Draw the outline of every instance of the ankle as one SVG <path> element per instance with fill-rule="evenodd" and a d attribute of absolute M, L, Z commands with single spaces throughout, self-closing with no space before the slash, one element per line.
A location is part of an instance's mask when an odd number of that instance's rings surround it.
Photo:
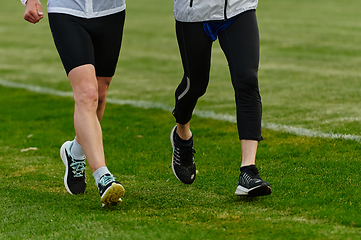
<path fill-rule="evenodd" d="M 111 174 L 106 166 L 104 166 L 99 168 L 93 173 L 93 175 L 97 186 L 98 186 L 100 179 L 106 174 Z"/>
<path fill-rule="evenodd" d="M 192 132 L 190 131 L 189 124 L 177 124 L 176 132 L 177 134 L 181 139 L 187 141 L 185 140 L 190 140 L 192 137 Z"/>

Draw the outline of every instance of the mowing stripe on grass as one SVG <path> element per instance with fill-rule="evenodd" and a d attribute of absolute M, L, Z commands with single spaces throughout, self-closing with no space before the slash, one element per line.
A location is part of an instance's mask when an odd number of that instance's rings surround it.
<path fill-rule="evenodd" d="M 340 139 L 351 140 L 361 142 L 361 136 L 359 135 L 348 134 L 328 133 L 302 128 L 279 124 L 263 122 L 261 127 L 268 129 L 283 132 L 289 133 L 301 136 L 314 137 L 318 137 L 330 139 Z M 72 97 L 74 93 L 56 90 L 49 88 L 38 86 L 26 84 L 11 82 L 0 79 L 0 85 L 6 87 L 19 88 L 34 92 L 43 94 L 47 94 L 64 97 Z M 107 101 L 109 103 L 121 105 L 129 105 L 135 107 L 147 109 L 153 108 L 168 111 L 172 111 L 173 107 L 160 103 L 145 101 L 114 99 L 108 98 Z M 195 110 L 194 115 L 205 118 L 236 123 L 236 117 L 232 115 L 226 114 L 221 114 L 210 111 Z"/>

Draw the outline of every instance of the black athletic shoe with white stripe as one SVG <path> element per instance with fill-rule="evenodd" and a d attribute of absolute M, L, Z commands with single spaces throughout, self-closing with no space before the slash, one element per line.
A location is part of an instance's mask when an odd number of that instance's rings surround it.
<path fill-rule="evenodd" d="M 172 130 L 170 136 L 170 140 L 173 148 L 172 163 L 172 169 L 174 174 L 180 182 L 187 184 L 192 184 L 194 181 L 196 177 L 196 168 L 194 160 L 194 154 L 195 152 L 193 148 L 193 143 L 189 146 L 183 146 L 179 144 L 175 141 L 176 127 L 176 125 Z"/>
<path fill-rule="evenodd" d="M 85 158 L 81 159 L 76 159 L 71 156 L 70 151 L 70 150 L 72 143 L 71 141 L 66 141 L 61 147 L 60 151 L 60 155 L 63 162 L 66 168 L 66 169 L 64 177 L 64 184 L 67 190 L 70 194 L 77 194 L 84 193 L 86 188 L 85 165 Z"/>
<path fill-rule="evenodd" d="M 235 192 L 235 195 L 242 196 L 251 196 L 249 197 L 263 196 L 271 194 L 271 187 L 269 183 L 262 180 L 262 179 L 259 175 L 258 168 L 254 165 L 250 165 L 252 166 L 243 167 L 241 168 L 241 172 L 239 178 L 238 186 Z"/>

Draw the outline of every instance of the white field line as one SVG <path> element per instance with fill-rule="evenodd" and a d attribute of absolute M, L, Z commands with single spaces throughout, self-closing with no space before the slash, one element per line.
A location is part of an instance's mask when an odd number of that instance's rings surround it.
<path fill-rule="evenodd" d="M 301 136 L 314 137 L 318 137 L 330 139 L 340 139 L 351 140 L 361 142 L 361 136 L 359 135 L 348 134 L 328 133 L 302 128 L 284 125 L 280 124 L 263 122 L 261 127 L 268 129 L 289 133 Z M 26 90 L 42 94 L 46 94 L 64 97 L 73 97 L 73 93 L 71 92 L 60 91 L 49 88 L 44 87 L 18 83 L 6 81 L 0 79 L 0 85 L 6 87 L 26 89 Z M 145 101 L 114 99 L 108 98 L 106 102 L 119 105 L 129 105 L 135 107 L 147 109 L 153 108 L 168 111 L 172 111 L 173 107 L 160 103 Z M 234 123 L 236 123 L 236 117 L 233 115 L 225 114 L 221 114 L 210 111 L 195 110 L 194 115 L 204 118 L 206 118 Z"/>

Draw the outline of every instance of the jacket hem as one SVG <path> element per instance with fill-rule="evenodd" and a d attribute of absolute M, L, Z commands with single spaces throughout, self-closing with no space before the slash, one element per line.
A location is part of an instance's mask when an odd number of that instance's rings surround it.
<path fill-rule="evenodd" d="M 123 6 L 116 8 L 98 12 L 92 12 L 88 13 L 81 11 L 66 8 L 54 7 L 48 7 L 47 10 L 48 13 L 60 13 L 67 14 L 78 17 L 90 19 L 90 18 L 94 18 L 101 17 L 117 13 L 122 11 L 126 9 L 126 7 L 124 4 Z"/>

